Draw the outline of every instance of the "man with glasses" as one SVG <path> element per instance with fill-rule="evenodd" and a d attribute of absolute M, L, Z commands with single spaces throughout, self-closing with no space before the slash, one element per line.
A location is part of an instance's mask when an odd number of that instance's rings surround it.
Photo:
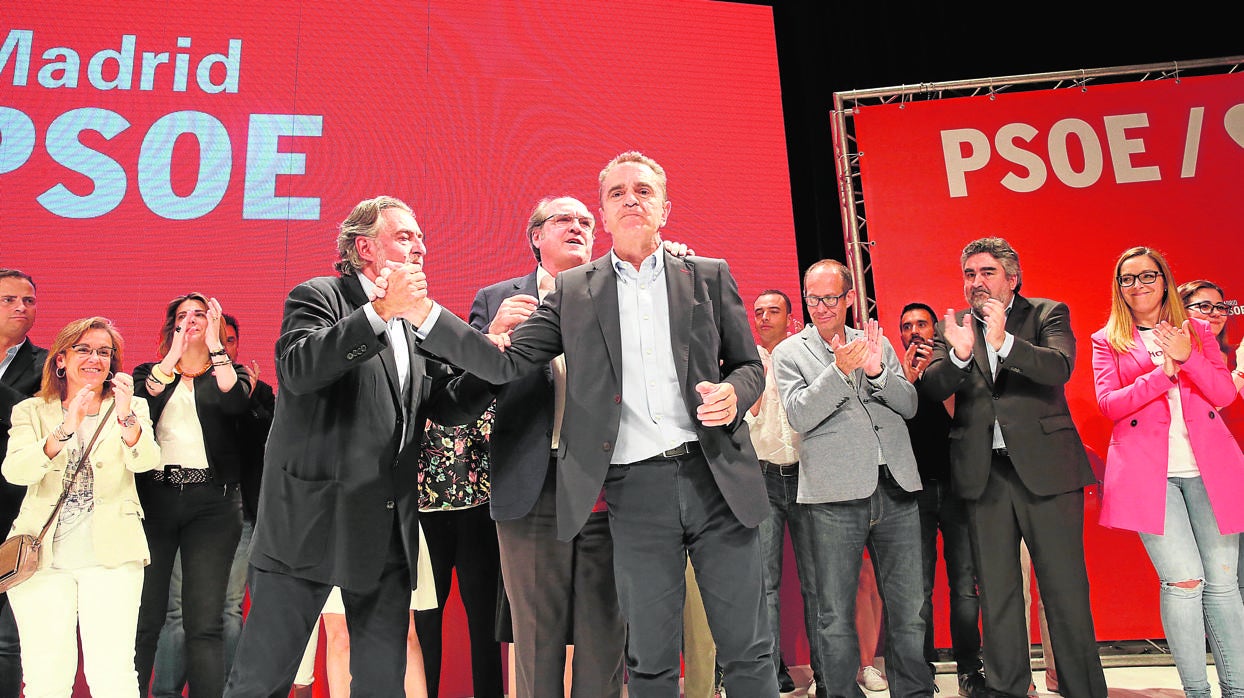
<path fill-rule="evenodd" d="M 4 459 L 12 407 L 18 402 L 34 395 L 41 386 L 43 368 L 47 358 L 47 350 L 36 346 L 27 338 L 36 318 L 36 289 L 32 277 L 18 270 L 0 268 L 0 463 Z M 0 698 L 16 698 L 21 695 L 22 677 L 17 627 L 6 594 L 0 594 Z M 19 510 L 26 488 L 11 484 L 0 478 L 0 531 L 8 531 Z"/>
<path fill-rule="evenodd" d="M 965 297 L 971 308 L 957 312 L 948 310 L 935 340 L 934 355 L 919 386 L 927 398 L 939 401 L 954 396 L 955 404 L 951 434 L 952 481 L 957 494 L 966 500 L 974 540 L 983 624 L 986 685 L 991 695 L 1024 697 L 1032 680 L 1019 551 L 1021 539 L 1027 542 L 1046 608 L 1060 687 L 1069 695 L 1086 698 L 1105 698 L 1106 688 L 1092 622 L 1083 540 L 1084 487 L 1095 481 L 1063 391 L 1074 365 L 1076 345 L 1065 303 L 1017 295 L 1023 282 L 1017 252 L 1002 238 L 982 238 L 968 244 L 960 255 Z"/>
<path fill-rule="evenodd" d="M 804 298 L 812 324 L 774 350 L 773 367 L 790 425 L 802 435 L 798 501 L 806 507 L 816 551 L 814 575 L 820 615 L 816 643 L 826 686 L 817 688 L 833 696 L 860 696 L 855 680 L 861 663 L 855 620 L 855 600 L 864 548 L 869 548 L 886 613 L 886 665 L 892 696 L 931 696 L 935 685 L 923 658 L 924 624 L 920 616 L 922 601 L 920 522 L 915 493 L 922 487 L 904 419 L 914 417 L 917 407 L 916 391 L 906 377 L 895 352 L 875 320 L 868 320 L 861 329 L 846 327 L 846 317 L 856 298 L 849 269 L 833 259 L 813 263 L 804 276 Z"/>
<path fill-rule="evenodd" d="M 604 506 L 594 507 L 582 529 L 568 541 L 558 540 L 556 522 L 556 471 L 565 403 L 566 363 L 563 354 L 549 362 L 546 370 L 529 373 L 497 388 L 495 420 L 490 442 L 491 510 L 499 539 L 502 572 L 512 617 L 517 697 L 528 698 L 562 694 L 567 644 L 574 645 L 571 695 L 610 698 L 620 696 L 626 635 L 614 583 L 612 539 Z M 531 273 L 480 289 L 471 308 L 470 321 L 475 328 L 496 335 L 507 334 L 525 321 L 552 290 L 560 273 L 590 261 L 596 222 L 582 201 L 566 196 L 539 200 L 527 221 L 525 236 L 538 265 Z"/>

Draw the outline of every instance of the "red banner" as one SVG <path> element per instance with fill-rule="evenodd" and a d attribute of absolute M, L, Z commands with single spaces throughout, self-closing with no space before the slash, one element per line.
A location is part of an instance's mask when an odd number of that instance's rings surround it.
<path fill-rule="evenodd" d="M 703 0 L 568 0 L 333 3 L 284 0 L 209 3 L 87 0 L 71 4 L 5 3 L 0 35 L 0 267 L 22 268 L 38 281 L 39 317 L 31 337 L 44 347 L 67 320 L 88 315 L 110 316 L 128 340 L 127 367 L 153 359 L 165 302 L 192 289 L 216 296 L 242 322 L 242 359 L 259 358 L 265 380 L 274 380 L 271 361 L 284 298 L 291 287 L 309 277 L 333 273 L 335 227 L 359 200 L 385 193 L 409 202 L 426 236 L 431 293 L 451 311 L 464 314 L 478 288 L 534 269 L 524 230 L 530 208 L 545 195 L 573 195 L 597 211 L 597 173 L 615 154 L 637 148 L 667 168 L 672 214 L 665 236 L 729 261 L 747 302 L 769 287 L 798 296 L 797 266 L 772 12 L 768 7 Z M 444 691 L 469 692 L 469 672 L 461 665 L 445 671 Z M 445 623 L 449 635 L 466 633 L 459 615 Z M 595 252 L 607 251 L 610 237 L 600 230 Z M 467 647 L 461 638 L 448 637 L 447 646 Z"/>
<path fill-rule="evenodd" d="M 1098 411 L 1094 395 L 1089 338 L 1108 318 L 1113 263 L 1124 249 L 1144 244 L 1164 251 L 1179 282 L 1207 277 L 1225 287 L 1229 300 L 1244 292 L 1236 247 L 1244 202 L 1238 192 L 1244 165 L 1244 74 L 1228 74 L 859 107 L 855 122 L 876 292 L 882 321 L 896 335 L 899 309 L 907 302 L 924 301 L 939 311 L 964 307 L 959 254 L 966 242 L 988 235 L 1005 236 L 1018 250 L 1024 272 L 1022 294 L 1067 301 L 1079 345 L 1075 370 L 1067 391 L 1073 413 L 1089 449 L 1104 458 L 1111 424 Z M 1102 639 L 1161 636 L 1156 577 L 1135 535 L 1099 528 L 1093 515 L 1086 534 L 1097 632 Z M 1240 339 L 1239 306 L 1228 325 L 1233 347 Z"/>
<path fill-rule="evenodd" d="M 771 8 L 700 0 L 580 3 L 563 0 L 518 3 L 437 1 L 414 4 L 248 3 L 75 3 L 72 13 L 54 13 L 36 2 L 6 6 L 0 41 L 0 265 L 23 268 L 39 282 L 41 316 L 33 334 L 44 343 L 68 319 L 94 313 L 111 316 L 131 342 L 131 361 L 151 359 L 164 301 L 194 288 L 218 297 L 243 323 L 247 354 L 268 362 L 285 293 L 305 278 L 332 272 L 335 227 L 358 200 L 387 192 L 410 203 L 428 239 L 427 265 L 434 297 L 456 312 L 465 312 L 478 288 L 534 267 L 523 233 L 529 208 L 543 195 L 570 194 L 597 208 L 597 172 L 622 150 L 641 149 L 667 167 L 673 211 L 665 237 L 688 242 L 698 253 L 729 258 L 746 296 L 774 286 L 796 291 L 797 268 Z M 762 219 L 739 231 L 739 187 Z M 764 235 L 765 255 L 739 254 L 739 237 Z M 608 250 L 608 235 L 599 233 L 596 252 Z"/>

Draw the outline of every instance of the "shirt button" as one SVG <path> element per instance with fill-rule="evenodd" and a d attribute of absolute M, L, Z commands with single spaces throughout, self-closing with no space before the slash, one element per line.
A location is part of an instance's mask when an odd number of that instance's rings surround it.
<path fill-rule="evenodd" d="M 386 508 L 390 510 L 394 509 L 395 507 L 395 502 L 392 500 L 387 500 L 385 504 Z"/>
<path fill-rule="evenodd" d="M 611 450 L 612 446 L 611 442 L 607 441 L 605 441 L 602 447 L 604 451 L 607 451 Z"/>

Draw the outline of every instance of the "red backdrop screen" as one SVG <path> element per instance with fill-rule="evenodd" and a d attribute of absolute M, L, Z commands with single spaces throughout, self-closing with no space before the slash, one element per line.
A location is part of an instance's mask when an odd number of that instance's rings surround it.
<path fill-rule="evenodd" d="M 242 322 L 242 359 L 259 359 L 264 379 L 273 381 L 272 353 L 287 290 L 309 277 L 333 273 L 335 227 L 360 199 L 389 193 L 410 203 L 426 236 L 431 294 L 451 311 L 464 315 L 478 289 L 535 267 L 523 234 L 529 210 L 541 196 L 571 194 L 597 210 L 597 173 L 613 155 L 636 148 L 657 159 L 668 171 L 672 215 L 664 237 L 689 243 L 699 254 L 728 258 L 746 301 L 771 286 L 797 296 L 797 267 L 773 22 L 771 8 L 705 0 L 524 0 L 337 3 L 285 1 L 209 3 L 87 0 L 70 4 L 6 3 L 0 25 L 0 266 L 24 269 L 38 281 L 39 313 L 31 339 L 44 346 L 68 320 L 93 314 L 111 317 L 127 340 L 126 367 L 153 359 L 165 302 L 194 289 L 215 297 Z M 446 665 L 446 692 L 469 691 L 469 672 Z M 600 231 L 595 252 L 605 253 L 611 241 Z M 451 614 L 446 626 L 457 633 L 465 624 Z"/>
<path fill-rule="evenodd" d="M 1093 386 L 1090 334 L 1103 326 L 1108 315 L 1114 261 L 1124 249 L 1144 244 L 1164 251 L 1178 282 L 1207 277 L 1225 287 L 1229 301 L 1244 290 L 1237 253 L 1244 202 L 1238 192 L 1244 165 L 1244 75 L 1230 74 L 860 107 L 855 117 L 875 282 L 881 320 L 896 334 L 899 310 L 907 302 L 924 301 L 940 313 L 965 306 L 958 255 L 968 241 L 991 234 L 1007 238 L 1021 255 L 1024 295 L 1054 298 L 1068 303 L 1078 347 L 1075 369 L 1067 390 L 1072 412 L 1088 448 L 1104 459 L 1111 425 L 1097 409 Z M 1135 534 L 1098 527 L 1095 500 L 1089 498 L 1086 534 L 1096 628 L 1100 639 L 1161 637 L 1156 576 Z M 1242 327 L 1237 306 L 1227 325 L 1232 347 L 1239 343 Z"/>

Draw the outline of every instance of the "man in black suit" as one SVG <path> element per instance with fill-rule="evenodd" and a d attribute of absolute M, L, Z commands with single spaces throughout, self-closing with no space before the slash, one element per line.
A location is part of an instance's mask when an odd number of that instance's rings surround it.
<path fill-rule="evenodd" d="M 558 275 L 554 292 L 511 334 L 511 346 L 502 354 L 482 335 L 427 300 L 411 318 L 426 336 L 422 347 L 494 383 L 505 383 L 525 373 L 543 370 L 550 360 L 564 352 L 566 365 L 566 408 L 559 447 L 556 489 L 558 536 L 565 541 L 575 537 L 597 505 L 603 485 L 613 539 L 616 585 L 630 634 L 628 648 L 629 694 L 635 698 L 677 695 L 686 556 L 695 567 L 728 692 L 741 696 L 773 698 L 778 692 L 762 588 L 763 569 L 756 526 L 768 513 L 767 494 L 739 405 L 751 406 L 763 390 L 763 372 L 737 287 L 724 261 L 698 257 L 676 258 L 661 249 L 660 231 L 670 214 L 664 169 L 649 157 L 630 151 L 613 159 L 600 174 L 601 218 L 614 243 L 610 254 Z"/>
<path fill-rule="evenodd" d="M 16 403 L 35 394 L 41 386 L 43 368 L 47 358 L 47 350 L 34 345 L 27 336 L 36 319 L 36 288 L 32 277 L 18 270 L 0 268 L 0 431 L 0 463 L 4 458 L 7 445 L 11 410 Z M 18 632 L 6 594 L 0 594 L 0 698 L 17 698 L 21 695 L 22 678 Z M 20 508 L 26 488 L 10 484 L 0 476 L 0 533 L 6 535 Z"/>
<path fill-rule="evenodd" d="M 1106 689 L 1092 621 L 1083 540 L 1083 488 L 1095 481 L 1063 391 L 1074 365 L 1076 344 L 1065 303 L 1017 295 L 1023 281 L 1017 252 L 1002 238 L 984 238 L 968 243 L 961 255 L 965 296 L 972 308 L 956 313 L 947 310 L 920 388 L 932 401 L 955 397 L 951 439 L 952 480 L 956 493 L 967 501 L 975 548 L 983 623 L 986 687 L 992 695 L 1025 697 L 1031 678 L 1019 555 L 1020 539 L 1027 542 L 1045 602 L 1054 652 L 1058 659 L 1059 684 L 1073 697 L 1106 698 Z"/>
<path fill-rule="evenodd" d="M 596 506 L 581 530 L 568 541 L 558 541 L 556 525 L 556 464 L 565 404 L 565 359 L 559 356 L 542 369 L 499 387 L 490 450 L 492 518 L 496 519 L 505 587 L 511 609 L 515 655 L 516 690 L 518 698 L 539 698 L 563 691 L 566 644 L 574 644 L 571 696 L 615 698 L 621 694 L 626 632 L 618 604 L 613 571 L 613 545 L 604 508 Z M 595 220 L 582 202 L 570 197 L 548 197 L 538 202 L 528 219 L 526 235 L 538 265 L 531 273 L 480 289 L 470 312 L 471 326 L 495 335 L 509 333 L 532 313 L 542 299 L 552 292 L 557 275 L 590 260 Z"/>
<path fill-rule="evenodd" d="M 408 206 L 390 196 L 361 201 L 340 228 L 338 277 L 317 277 L 295 287 L 287 298 L 276 355 L 279 392 L 266 454 L 249 578 L 252 603 L 225 696 L 255 698 L 287 694 L 310 633 L 333 585 L 340 587 L 351 632 L 352 696 L 389 698 L 402 695 L 410 598 L 417 558 L 417 462 L 425 417 L 446 425 L 472 422 L 492 398 L 486 390 L 462 397 L 448 386 L 450 375 L 417 353 L 415 335 L 401 316 L 427 292 L 424 281 L 413 274 L 424 253 L 423 236 Z M 373 291 L 378 278 L 386 279 L 383 298 Z"/>

